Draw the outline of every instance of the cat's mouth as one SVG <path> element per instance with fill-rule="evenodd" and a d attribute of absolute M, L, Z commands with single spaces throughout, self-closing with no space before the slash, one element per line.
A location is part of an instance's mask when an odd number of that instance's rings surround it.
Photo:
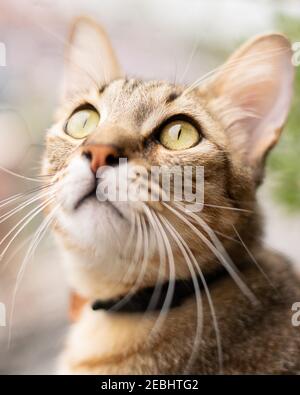
<path fill-rule="evenodd" d="M 112 202 L 108 200 L 107 200 L 103 202 L 98 201 L 96 192 L 97 190 L 97 186 L 94 186 L 92 190 L 79 199 L 74 208 L 74 210 L 77 210 L 86 202 L 93 199 L 95 202 L 95 204 L 104 204 L 109 206 L 121 219 L 126 220 L 128 220 L 127 219 L 118 207 Z"/>
<path fill-rule="evenodd" d="M 96 186 L 94 186 L 91 191 L 86 193 L 83 197 L 81 197 L 75 205 L 74 210 L 78 210 L 82 205 L 83 203 L 92 198 L 94 198 L 96 201 Z"/>

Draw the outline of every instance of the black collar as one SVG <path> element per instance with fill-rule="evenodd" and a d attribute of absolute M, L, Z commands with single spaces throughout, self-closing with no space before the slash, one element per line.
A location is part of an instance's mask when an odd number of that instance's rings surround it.
<path fill-rule="evenodd" d="M 140 289 L 135 293 L 108 300 L 95 300 L 92 304 L 93 311 L 104 310 L 111 312 L 126 313 L 137 313 L 161 311 L 167 310 L 181 306 L 186 299 L 194 295 L 195 295 L 195 286 L 192 278 L 185 280 L 181 280 L 169 281 L 159 284 L 155 287 L 148 287 Z M 205 281 L 208 286 L 228 273 L 223 266 L 219 266 L 217 270 L 210 274 L 205 276 Z M 203 283 L 199 275 L 197 279 L 200 291 L 204 288 Z M 172 298 L 167 304 L 168 289 Z M 174 290 L 172 293 L 171 291 L 174 286 Z"/>

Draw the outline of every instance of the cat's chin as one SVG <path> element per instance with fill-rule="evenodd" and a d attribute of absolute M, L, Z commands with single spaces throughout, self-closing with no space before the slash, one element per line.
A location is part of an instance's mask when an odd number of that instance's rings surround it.
<path fill-rule="evenodd" d="M 127 217 L 128 213 L 125 211 L 129 211 L 124 208 L 124 207 L 120 206 L 114 202 L 108 201 L 100 202 L 98 201 L 94 191 L 90 194 L 89 194 L 83 199 L 79 201 L 74 210 L 75 211 L 81 210 L 84 209 L 92 210 L 97 215 L 99 210 L 100 211 L 104 209 L 107 210 L 111 212 L 111 216 L 117 215 L 121 220 L 129 222 L 129 220 Z"/>
<path fill-rule="evenodd" d="M 95 196 L 86 197 L 75 210 L 69 211 L 61 210 L 57 216 L 59 226 L 62 230 L 62 236 L 66 238 L 72 249 L 72 245 L 83 253 L 94 256 L 97 262 L 102 261 L 120 260 L 130 232 L 130 221 L 128 220 L 130 213 L 126 205 L 113 202 L 99 202 Z"/>

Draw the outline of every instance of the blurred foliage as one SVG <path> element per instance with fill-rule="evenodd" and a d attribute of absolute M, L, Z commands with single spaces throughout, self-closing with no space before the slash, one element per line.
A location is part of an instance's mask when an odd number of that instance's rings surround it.
<path fill-rule="evenodd" d="M 279 202 L 284 204 L 289 210 L 293 211 L 300 210 L 300 64 L 296 69 L 294 96 L 289 117 L 280 142 L 271 155 L 268 162 L 269 167 L 276 177 L 276 181 L 273 188 L 275 199 Z M 276 17 L 276 25 L 280 31 L 286 34 L 292 42 L 300 42 L 300 20 L 295 18 L 280 15 Z"/>

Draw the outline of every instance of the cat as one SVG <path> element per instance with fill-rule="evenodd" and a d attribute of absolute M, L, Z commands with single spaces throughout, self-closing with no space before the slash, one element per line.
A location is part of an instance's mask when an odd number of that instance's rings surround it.
<path fill-rule="evenodd" d="M 188 86 L 160 81 L 145 81 L 124 76 L 106 33 L 95 21 L 82 16 L 73 23 L 67 47 L 65 73 L 61 102 L 53 125 L 47 132 L 43 172 L 51 178 L 52 198 L 48 201 L 47 216 L 54 219 L 52 227 L 60 249 L 71 292 L 70 314 L 72 323 L 59 363 L 58 374 L 171 374 L 188 373 L 201 374 L 300 373 L 300 330 L 292 325 L 292 304 L 300 300 L 299 280 L 286 258 L 266 248 L 263 243 L 263 221 L 256 199 L 256 191 L 263 179 L 265 158 L 278 140 L 288 114 L 292 96 L 294 71 L 290 43 L 283 35 L 274 33 L 255 37 L 235 52 L 224 65 Z M 168 168 L 188 166 L 204 168 L 204 199 L 200 210 L 189 210 L 185 201 L 166 200 L 146 201 L 99 200 L 98 188 L 103 181 L 108 186 L 117 175 L 119 191 L 124 183 L 122 157 L 131 170 L 142 167 L 147 171 L 153 166 Z M 143 177 L 137 177 L 138 183 L 142 183 Z"/>

